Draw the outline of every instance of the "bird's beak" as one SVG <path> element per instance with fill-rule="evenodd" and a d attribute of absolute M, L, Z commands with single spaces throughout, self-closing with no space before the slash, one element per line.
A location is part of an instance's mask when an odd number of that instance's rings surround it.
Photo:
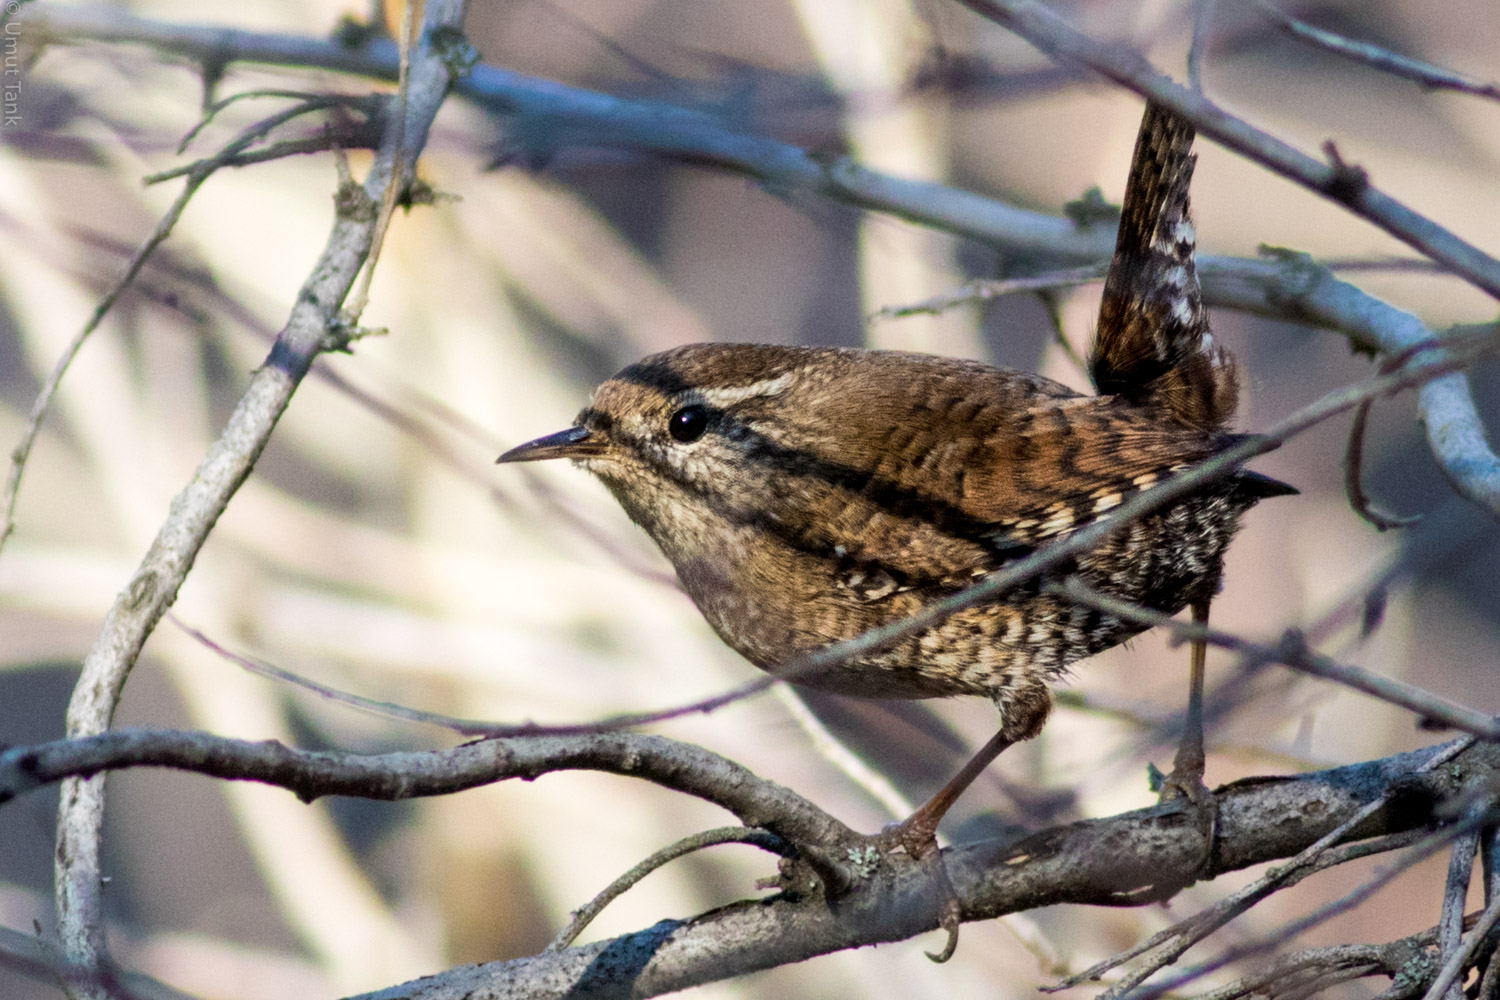
<path fill-rule="evenodd" d="M 603 452 L 604 442 L 585 428 L 576 426 L 514 447 L 497 458 L 497 463 L 504 463 L 545 460 L 560 458 L 580 458 L 599 455 Z"/>

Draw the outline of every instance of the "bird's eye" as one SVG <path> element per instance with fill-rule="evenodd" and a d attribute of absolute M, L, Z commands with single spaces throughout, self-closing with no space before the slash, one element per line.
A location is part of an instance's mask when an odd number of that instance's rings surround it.
<path fill-rule="evenodd" d="M 703 406 L 695 404 L 686 406 L 673 413 L 669 420 L 669 432 L 676 441 L 684 443 L 695 441 L 703 435 L 708 425 L 708 414 Z"/>

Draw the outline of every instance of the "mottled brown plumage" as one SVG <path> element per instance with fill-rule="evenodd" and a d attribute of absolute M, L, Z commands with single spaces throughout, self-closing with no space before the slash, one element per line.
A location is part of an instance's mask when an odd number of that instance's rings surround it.
<path fill-rule="evenodd" d="M 773 672 L 802 653 L 900 619 L 1117 507 L 1132 494 L 1228 447 L 1235 400 L 1234 365 L 1211 340 L 1198 289 L 1187 191 L 1193 167 L 1191 127 L 1166 111 L 1149 107 L 1142 127 L 1090 368 L 1100 394 L 1086 397 L 1043 377 L 973 362 L 909 353 L 743 344 L 697 344 L 646 357 L 601 385 L 573 428 L 510 451 L 501 461 L 570 457 L 599 478 L 673 563 L 685 587 L 720 636 L 754 663 Z M 1039 580 L 877 652 L 795 680 L 849 695 L 916 698 L 967 694 L 993 697 L 1003 718 L 999 747 L 1036 734 L 1051 704 L 1047 685 L 1075 661 L 1125 640 L 1140 627 L 1047 593 Z M 1101 592 L 1168 613 L 1209 600 L 1219 586 L 1223 555 L 1245 509 L 1288 487 L 1245 471 L 1130 526 L 1067 569 Z"/>

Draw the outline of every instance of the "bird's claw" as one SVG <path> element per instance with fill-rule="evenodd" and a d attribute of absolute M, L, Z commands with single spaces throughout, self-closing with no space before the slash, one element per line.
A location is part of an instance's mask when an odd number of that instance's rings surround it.
<path fill-rule="evenodd" d="M 925 821 L 925 816 L 917 813 L 904 822 L 883 830 L 876 838 L 883 850 L 901 850 L 913 861 L 925 868 L 940 896 L 939 927 L 948 933 L 946 943 L 939 952 L 924 952 L 930 960 L 940 964 L 948 961 L 956 951 L 962 915 L 961 904 L 947 872 L 944 858 L 936 840 L 935 824 Z"/>
<path fill-rule="evenodd" d="M 1203 844 L 1203 853 L 1193 870 L 1196 879 L 1210 870 L 1215 856 L 1219 826 L 1219 807 L 1218 800 L 1202 780 L 1202 767 L 1182 769 L 1177 767 L 1161 781 L 1160 802 L 1182 801 L 1194 813 Z"/>
<path fill-rule="evenodd" d="M 932 962 L 940 964 L 949 960 L 956 952 L 962 915 L 960 903 L 946 872 L 946 868 L 939 853 L 936 860 L 936 868 L 934 878 L 943 897 L 939 919 L 939 927 L 947 932 L 947 940 L 941 952 L 923 952 Z"/>

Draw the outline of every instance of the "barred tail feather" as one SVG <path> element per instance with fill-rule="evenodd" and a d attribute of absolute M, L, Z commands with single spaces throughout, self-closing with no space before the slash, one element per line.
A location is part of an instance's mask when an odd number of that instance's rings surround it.
<path fill-rule="evenodd" d="M 1170 110 L 1148 103 L 1135 149 L 1114 256 L 1107 276 L 1096 337 L 1090 356 L 1090 372 L 1098 392 L 1161 408 L 1184 422 L 1210 430 L 1220 430 L 1235 413 L 1238 383 L 1232 356 L 1212 341 L 1195 265 L 1196 237 L 1190 213 L 1189 189 L 1196 157 L 1190 152 L 1195 133 L 1191 124 Z"/>

